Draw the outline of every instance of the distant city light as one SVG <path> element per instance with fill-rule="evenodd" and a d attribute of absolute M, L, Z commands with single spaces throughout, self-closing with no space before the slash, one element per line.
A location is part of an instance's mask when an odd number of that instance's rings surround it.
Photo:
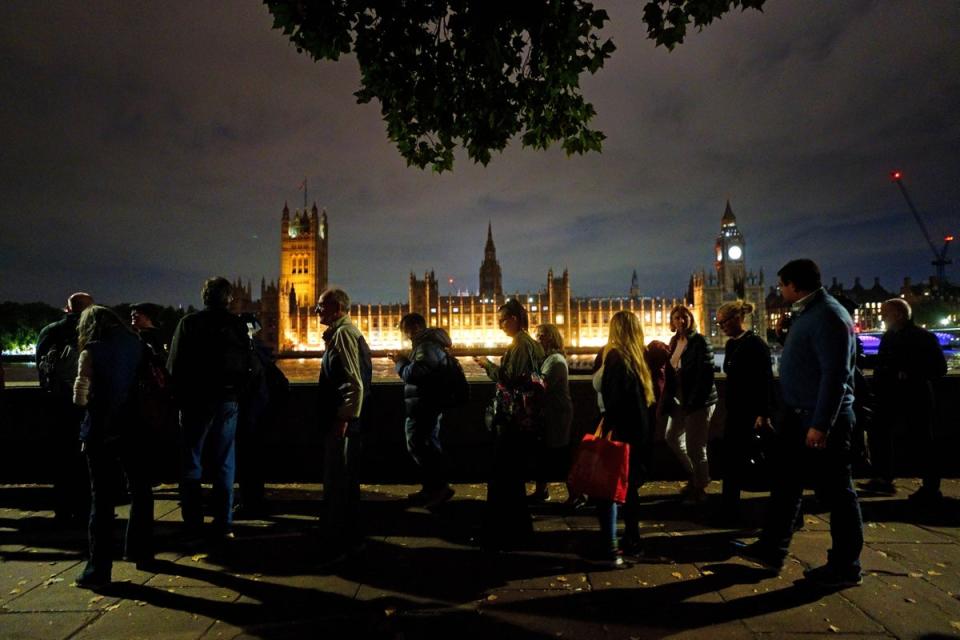
<path fill-rule="evenodd" d="M 949 317 L 945 317 L 940 320 L 939 324 L 942 326 L 948 326 L 950 323 L 950 319 Z"/>

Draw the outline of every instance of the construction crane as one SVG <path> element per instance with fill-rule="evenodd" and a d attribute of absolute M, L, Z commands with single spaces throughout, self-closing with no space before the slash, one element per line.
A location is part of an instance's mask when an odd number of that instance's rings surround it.
<path fill-rule="evenodd" d="M 947 259 L 946 255 L 950 244 L 954 239 L 954 235 L 948 235 L 944 237 L 944 244 L 940 250 L 937 249 L 926 227 L 914 205 L 905 186 L 904 187 L 902 172 L 898 170 L 895 170 L 890 173 L 891 180 L 897 184 L 909 208 L 921 230 L 935 258 L 931 263 L 936 269 L 938 285 L 942 287 L 946 282 L 945 269 L 947 265 L 952 264 L 952 260 Z"/>

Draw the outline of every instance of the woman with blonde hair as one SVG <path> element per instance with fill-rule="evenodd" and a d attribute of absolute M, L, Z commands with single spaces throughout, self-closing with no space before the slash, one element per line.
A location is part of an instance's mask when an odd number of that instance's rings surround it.
<path fill-rule="evenodd" d="M 725 399 L 726 417 L 723 440 L 723 460 L 722 505 L 717 518 L 721 524 L 737 524 L 740 516 L 740 498 L 747 453 L 750 449 L 750 440 L 755 431 L 769 428 L 773 405 L 773 379 L 769 346 L 751 330 L 743 328 L 745 319 L 753 310 L 753 304 L 738 299 L 724 304 L 717 310 L 716 323 L 727 338 L 723 370 L 726 375 Z"/>
<path fill-rule="evenodd" d="M 78 587 L 97 589 L 111 582 L 113 527 L 117 481 L 122 466 L 129 481 L 131 503 L 126 532 L 124 556 L 143 568 L 153 561 L 152 536 L 153 500 L 148 461 L 150 457 L 137 409 L 137 371 L 141 363 L 143 348 L 139 338 L 117 314 L 107 307 L 92 305 L 82 312 L 78 326 L 78 347 L 80 352 L 77 377 L 74 386 L 74 404 L 87 409 L 79 432 L 89 469 L 91 492 L 90 522 L 88 531 L 89 559 L 83 571 L 76 581 Z"/>
<path fill-rule="evenodd" d="M 685 305 L 675 305 L 670 314 L 670 326 L 675 333 L 670 342 L 671 357 L 670 362 L 677 374 L 672 378 L 675 384 L 673 405 L 669 413 L 665 436 L 667 444 L 673 451 L 690 477 L 682 493 L 685 502 L 700 503 L 706 501 L 706 489 L 710 481 L 709 466 L 707 452 L 709 425 L 718 397 L 714 381 L 714 367 L 713 350 L 708 340 L 696 330 L 693 315 Z"/>
<path fill-rule="evenodd" d="M 608 342 L 603 351 L 603 364 L 597 375 L 604 408 L 603 426 L 604 434 L 611 433 L 614 440 L 628 443 L 630 447 L 628 489 L 623 511 L 625 525 L 623 539 L 619 545 L 616 536 L 617 504 L 611 501 L 598 501 L 598 516 L 600 523 L 603 547 L 600 551 L 605 559 L 617 566 L 622 565 L 622 552 L 635 553 L 639 551 L 639 534 L 638 491 L 647 474 L 653 421 L 652 410 L 655 399 L 651 373 L 645 358 L 645 346 L 642 325 L 634 313 L 622 310 L 615 313 L 610 321 Z"/>

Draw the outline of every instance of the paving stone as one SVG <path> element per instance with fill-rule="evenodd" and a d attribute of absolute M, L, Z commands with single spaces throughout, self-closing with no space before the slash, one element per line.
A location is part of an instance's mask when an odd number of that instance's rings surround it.
<path fill-rule="evenodd" d="M 882 545 L 871 545 L 875 550 L 884 552 L 892 560 L 906 568 L 909 574 L 919 574 L 926 580 L 947 592 L 960 593 L 960 545 L 948 544 L 902 545 Z"/>
<path fill-rule="evenodd" d="M 161 607 L 142 605 L 128 599 L 120 602 L 116 608 L 105 611 L 96 619 L 79 631 L 71 640 L 102 640 L 106 639 L 143 640 L 197 640 L 214 624 L 215 618 L 193 612 L 189 609 L 196 606 L 192 598 L 184 598 L 180 600 L 167 599 L 168 605 Z"/>
<path fill-rule="evenodd" d="M 864 540 L 868 543 L 891 543 L 912 544 L 935 543 L 953 543 L 951 537 L 936 532 L 926 528 L 907 523 L 895 522 L 866 522 L 864 528 Z"/>
<path fill-rule="evenodd" d="M 17 610 L 24 610 L 24 606 L 13 604 L 32 591 L 63 582 L 71 583 L 82 568 L 82 563 L 77 561 L 65 562 L 34 562 L 8 562 L 0 563 L 0 604 L 4 609 Z"/>
<path fill-rule="evenodd" d="M 67 638 L 88 624 L 100 614 L 93 612 L 52 612 L 45 611 L 41 612 L 18 613 L 14 614 L 0 613 L 0 638 L 7 640 L 41 640 Z"/>
<path fill-rule="evenodd" d="M 922 636 L 926 634 L 943 634 L 960 636 L 960 602 L 922 578 L 878 575 L 867 577 L 861 587 L 843 590 L 843 597 L 862 609 L 896 636 L 905 638 Z M 957 622 L 957 626 L 951 626 L 951 622 Z"/>
<path fill-rule="evenodd" d="M 752 603 L 738 603 L 738 606 L 748 606 L 758 612 L 744 618 L 744 622 L 752 631 L 760 633 L 828 633 L 832 632 L 880 634 L 885 633 L 886 629 L 838 593 L 822 594 L 809 586 L 791 586 L 756 597 Z"/>

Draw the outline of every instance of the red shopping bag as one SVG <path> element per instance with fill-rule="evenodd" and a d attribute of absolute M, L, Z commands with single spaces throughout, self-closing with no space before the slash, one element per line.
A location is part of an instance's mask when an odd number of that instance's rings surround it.
<path fill-rule="evenodd" d="M 629 465 L 629 444 L 612 440 L 612 432 L 603 437 L 603 423 L 602 419 L 594 434 L 586 434 L 580 444 L 569 473 L 567 482 L 572 495 L 586 495 L 593 498 L 612 500 L 621 504 L 626 501 Z"/>

